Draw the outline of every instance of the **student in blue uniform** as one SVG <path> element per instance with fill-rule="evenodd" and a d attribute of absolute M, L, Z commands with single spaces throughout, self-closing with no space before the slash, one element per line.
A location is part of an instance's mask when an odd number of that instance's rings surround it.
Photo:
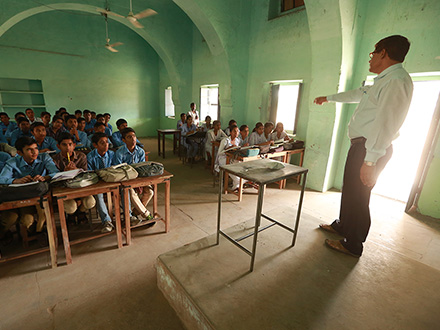
<path fill-rule="evenodd" d="M 16 122 L 11 122 L 9 117 L 7 113 L 5 112 L 0 112 L 0 128 L 2 132 L 6 138 L 10 138 L 11 135 L 14 130 L 18 127 Z"/>
<path fill-rule="evenodd" d="M 99 133 L 104 133 L 105 135 L 105 124 L 104 124 L 101 122 L 96 122 L 94 126 L 94 134 Z M 94 149 L 95 148 L 93 143 L 92 142 L 93 135 L 89 135 L 88 137 L 89 141 L 89 146 L 90 144 L 91 149 Z M 114 148 L 109 136 L 108 142 L 109 146 L 109 148 Z M 108 137 L 107 133 L 106 136 Z"/>
<path fill-rule="evenodd" d="M 32 135 L 30 129 L 30 124 L 27 118 L 20 117 L 18 120 L 18 129 L 14 130 L 11 135 L 11 139 L 10 144 L 11 146 L 15 146 L 16 141 L 21 137 L 23 136 L 32 137 Z"/>
<path fill-rule="evenodd" d="M 112 132 L 111 128 L 106 125 L 105 118 L 103 114 L 98 114 L 96 118 L 97 122 L 103 123 L 105 128 L 105 132 L 108 137 L 110 137 L 112 136 Z"/>
<path fill-rule="evenodd" d="M 61 133 L 66 132 L 66 130 L 63 126 L 63 122 L 64 122 L 61 116 L 55 115 L 52 120 L 52 124 L 48 127 L 50 128 L 46 128 L 47 136 L 51 137 L 57 141 Z"/>
<path fill-rule="evenodd" d="M 186 113 L 181 113 L 180 115 L 180 119 L 177 123 L 177 129 L 182 129 L 183 125 L 185 125 L 186 121 Z"/>
<path fill-rule="evenodd" d="M 116 125 L 118 129 L 118 131 L 113 133 L 111 137 L 111 139 L 115 148 L 118 148 L 124 145 L 124 143 L 122 139 L 122 135 L 121 133 L 124 129 L 128 127 L 128 123 L 125 119 L 121 118 L 116 121 Z M 136 142 L 139 147 L 143 148 L 143 146 L 140 141 L 136 138 Z"/>
<path fill-rule="evenodd" d="M 104 113 L 104 117 L 105 121 L 104 122 L 107 128 L 108 127 L 109 128 L 111 135 L 110 133 L 110 137 L 113 133 L 112 125 L 108 123 L 111 118 L 111 114 L 109 113 Z"/>
<path fill-rule="evenodd" d="M 0 143 L 8 143 L 8 142 L 4 134 L 3 133 L 3 132 L 0 128 Z"/>
<path fill-rule="evenodd" d="M 46 128 L 42 122 L 34 122 L 31 126 L 31 131 L 33 135 L 33 137 L 37 144 L 38 149 L 40 153 L 44 153 L 50 151 L 54 151 L 58 152 L 60 151 L 57 146 L 57 143 L 53 138 L 46 136 Z"/>
<path fill-rule="evenodd" d="M 39 154 L 38 148 L 35 140 L 27 136 L 23 136 L 18 139 L 15 145 L 17 150 L 18 156 L 12 158 L 7 161 L 0 174 L 0 184 L 20 184 L 41 181 L 48 181 L 59 171 L 48 154 Z M 35 212 L 35 206 L 29 206 L 13 210 L 3 211 L 0 217 L 0 239 L 5 243 L 9 243 L 12 239 L 12 235 L 9 231 L 9 228 L 14 225 L 20 216 L 20 223 L 24 225 L 30 233 L 36 231 L 41 233 L 45 220 L 45 215 L 43 210 L 37 205 L 37 212 Z M 32 226 L 35 222 L 34 217 L 34 213 L 38 214 L 38 219 L 36 226 Z"/>
<path fill-rule="evenodd" d="M 88 170 L 98 170 L 109 167 L 115 165 L 114 160 L 114 152 L 109 149 L 108 137 L 102 132 L 97 132 L 92 137 L 92 144 L 95 149 L 87 155 Z M 112 221 L 109 215 L 107 207 L 105 203 L 103 194 L 96 195 L 98 213 L 99 213 L 102 223 L 103 227 L 101 231 L 104 232 L 111 232 L 114 228 Z"/>
<path fill-rule="evenodd" d="M 90 148 L 91 143 L 86 133 L 82 131 L 78 130 L 78 121 L 75 115 L 69 115 L 67 119 L 67 124 L 66 124 L 68 132 L 74 137 L 74 141 L 77 147 L 83 147 Z"/>
<path fill-rule="evenodd" d="M 86 109 L 86 110 L 83 111 L 83 115 L 85 119 L 86 124 L 85 127 L 85 132 L 89 135 L 93 133 L 94 126 L 96 122 L 96 119 L 92 119 L 91 111 Z"/>
<path fill-rule="evenodd" d="M 125 163 L 130 164 L 144 162 L 145 160 L 145 151 L 140 147 L 136 145 L 137 138 L 134 129 L 127 127 L 121 132 L 124 145 L 117 150 L 115 154 L 115 164 Z M 151 186 L 143 187 L 142 192 L 138 190 L 142 204 L 146 207 L 149 202 L 153 196 L 153 190 Z M 132 226 L 140 222 L 151 219 L 152 217 L 149 211 L 147 210 L 146 214 L 140 214 L 136 217 L 133 217 L 131 211 L 131 202 L 129 206 Z M 133 199 L 133 194 L 137 193 L 133 190 L 131 190 L 130 199 Z"/>
<path fill-rule="evenodd" d="M 6 152 L 0 151 L 0 169 L 2 169 L 5 165 L 6 162 L 11 158 L 12 158 L 11 155 Z"/>
<path fill-rule="evenodd" d="M 196 156 L 198 151 L 198 145 L 195 141 L 189 140 L 188 141 L 187 136 L 194 134 L 197 130 L 197 128 L 195 124 L 193 124 L 193 120 L 191 116 L 187 116 L 186 123 L 187 124 L 183 125 L 181 134 L 182 138 L 182 143 L 187 149 L 187 156 L 190 160 Z"/>

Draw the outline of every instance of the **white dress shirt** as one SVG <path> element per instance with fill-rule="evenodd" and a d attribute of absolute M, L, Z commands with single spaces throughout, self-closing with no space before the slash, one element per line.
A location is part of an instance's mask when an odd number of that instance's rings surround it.
<path fill-rule="evenodd" d="M 350 139 L 361 137 L 366 138 L 366 154 L 365 161 L 370 161 L 374 163 L 386 153 L 386 149 L 390 146 L 393 140 L 399 136 L 399 130 L 405 119 L 410 105 L 413 91 L 413 83 L 408 73 L 403 67 L 401 63 L 398 63 L 389 67 L 380 73 L 374 80 L 374 85 L 370 86 L 365 86 L 355 90 L 327 96 L 328 101 L 351 103 L 359 103 L 349 123 L 348 135 Z"/>

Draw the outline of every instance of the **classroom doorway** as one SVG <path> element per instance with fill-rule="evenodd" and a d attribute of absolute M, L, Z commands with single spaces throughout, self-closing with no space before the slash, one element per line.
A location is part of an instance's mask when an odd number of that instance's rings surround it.
<path fill-rule="evenodd" d="M 433 116 L 440 91 L 440 80 L 431 80 L 417 81 L 414 77 L 414 91 L 409 111 L 406 119 L 400 130 L 400 136 L 393 143 L 393 156 L 381 174 L 373 191 L 374 193 L 404 202 L 407 202 L 414 182 L 421 157 Z"/>

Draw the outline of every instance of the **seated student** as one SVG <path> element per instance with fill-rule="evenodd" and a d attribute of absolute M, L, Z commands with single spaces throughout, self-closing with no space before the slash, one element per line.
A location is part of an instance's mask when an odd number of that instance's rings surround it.
<path fill-rule="evenodd" d="M 273 145 L 273 140 L 271 138 L 271 133 L 272 133 L 274 128 L 274 124 L 273 123 L 269 121 L 270 122 L 266 122 L 264 126 L 264 135 L 266 139 L 267 142 L 270 142 L 271 145 Z"/>
<path fill-rule="evenodd" d="M 30 124 L 33 124 L 35 122 L 42 122 L 41 118 L 35 116 L 33 109 L 29 108 L 28 107 L 25 111 L 28 121 L 29 119 Z"/>
<path fill-rule="evenodd" d="M 52 120 L 52 123 L 49 128 L 46 128 L 47 136 L 51 137 L 57 141 L 58 138 L 61 133 L 66 132 L 66 130 L 63 126 L 63 121 L 62 117 L 55 115 Z"/>
<path fill-rule="evenodd" d="M 78 130 L 84 132 L 85 134 L 85 119 L 83 117 L 80 117 L 78 118 L 77 119 L 78 126 L 77 127 Z"/>
<path fill-rule="evenodd" d="M 273 144 L 273 141 L 267 139 L 266 134 L 265 136 L 266 128 L 268 132 L 270 127 L 270 131 L 267 135 L 269 136 L 271 131 L 273 127 L 273 123 L 272 127 L 267 122 L 265 126 L 260 122 L 256 124 L 255 131 L 254 130 L 251 134 L 249 138 L 249 144 L 252 145 L 256 145 L 260 146 L 264 145 Z M 266 127 L 267 124 L 267 129 Z"/>
<path fill-rule="evenodd" d="M 0 130 L 0 143 L 8 143 L 7 139 L 4 135 L 2 130 Z"/>
<path fill-rule="evenodd" d="M 177 129 L 182 129 L 183 125 L 185 125 L 186 121 L 186 115 L 185 113 L 181 113 L 180 115 L 180 119 L 177 123 Z"/>
<path fill-rule="evenodd" d="M 49 151 L 54 151 L 59 152 L 59 150 L 57 146 L 57 142 L 51 137 L 46 136 L 47 133 L 44 124 L 41 122 L 34 122 L 31 126 L 31 131 L 33 135 L 34 140 L 36 141 L 39 152 L 42 153 Z"/>
<path fill-rule="evenodd" d="M 92 120 L 96 120 L 95 121 L 97 120 L 97 116 L 96 112 L 92 111 L 91 112 L 91 116 Z"/>
<path fill-rule="evenodd" d="M 118 131 L 113 133 L 110 139 L 111 139 L 112 143 L 115 148 L 118 148 L 124 145 L 124 143 L 122 139 L 122 135 L 121 133 L 124 129 L 128 127 L 128 124 L 126 120 L 121 118 L 116 121 L 116 125 L 118 129 Z M 143 148 L 143 144 L 137 139 L 136 140 L 136 144 L 142 148 Z"/>
<path fill-rule="evenodd" d="M 14 146 L 16 142 L 19 138 L 23 136 L 32 137 L 32 135 L 30 131 L 30 124 L 28 119 L 21 116 L 18 120 L 18 129 L 14 130 L 11 135 L 10 146 Z"/>
<path fill-rule="evenodd" d="M 226 165 L 226 156 L 225 151 L 240 144 L 240 139 L 238 138 L 239 130 L 237 126 L 233 125 L 230 130 L 231 134 L 231 137 L 226 137 L 221 140 L 217 155 L 215 166 L 215 170 L 218 172 L 220 171 L 219 165 Z M 229 174 L 233 182 L 232 189 L 233 191 L 239 187 L 239 177 L 234 175 Z"/>
<path fill-rule="evenodd" d="M 106 168 L 115 165 L 114 160 L 114 152 L 109 149 L 108 138 L 104 132 L 98 132 L 92 135 L 92 142 L 94 150 L 90 152 L 87 156 L 88 169 L 94 171 Z M 99 194 L 95 196 L 97 202 L 97 206 L 98 212 L 102 222 L 103 227 L 101 232 L 111 232 L 114 228 L 107 207 L 105 203 L 103 194 Z"/>
<path fill-rule="evenodd" d="M 112 132 L 110 128 L 106 125 L 105 120 L 105 118 L 103 114 L 98 114 L 96 118 L 97 122 L 103 123 L 105 128 L 105 132 L 108 137 L 110 137 L 112 136 Z"/>
<path fill-rule="evenodd" d="M 56 114 L 60 116 L 62 116 L 62 114 L 67 112 L 67 109 L 64 107 L 60 107 Z"/>
<path fill-rule="evenodd" d="M 74 136 L 66 131 L 60 134 L 57 146 L 61 151 L 52 158 L 55 164 L 60 171 L 67 171 L 81 168 L 86 171 L 88 170 L 87 158 L 84 153 L 74 150 L 76 145 Z M 87 222 L 87 217 L 85 211 L 94 207 L 96 202 L 93 196 L 87 196 L 82 198 L 69 200 L 64 200 L 64 205 L 65 211 L 68 215 L 68 222 L 75 222 L 75 216 L 77 217 L 78 223 L 82 221 Z"/>
<path fill-rule="evenodd" d="M 221 123 L 218 119 L 213 122 L 213 128 L 208 131 L 206 135 L 205 150 L 205 159 L 209 161 L 209 157 L 211 157 L 214 155 L 211 155 L 212 151 L 212 142 L 215 141 L 219 141 L 228 136 L 222 131 L 221 127 Z"/>
<path fill-rule="evenodd" d="M 187 116 L 186 123 L 187 124 L 183 125 L 181 134 L 182 138 L 182 142 L 181 142 L 187 149 L 187 156 L 190 160 L 194 159 L 197 154 L 198 150 L 198 145 L 195 141 L 189 140 L 188 141 L 186 137 L 193 134 L 197 131 L 197 127 L 193 124 L 191 116 Z"/>
<path fill-rule="evenodd" d="M 96 122 L 94 126 L 94 134 L 99 133 L 103 133 L 107 135 L 105 132 L 105 124 L 101 122 Z M 90 149 L 94 149 L 94 146 L 92 142 L 93 135 L 89 135 L 88 137 L 89 141 L 89 146 L 92 148 Z M 113 148 L 113 144 L 108 139 L 109 148 Z"/>
<path fill-rule="evenodd" d="M 2 131 L 2 132 L 6 138 L 10 138 L 13 131 L 18 127 L 16 122 L 11 122 L 9 117 L 7 113 L 5 112 L 0 112 L 0 128 Z"/>
<path fill-rule="evenodd" d="M 257 122 L 255 125 L 255 126 L 252 131 L 253 132 L 255 132 L 257 129 L 257 127 L 262 126 L 264 126 L 262 122 Z"/>
<path fill-rule="evenodd" d="M 213 124 L 211 124 L 211 118 L 209 115 L 205 117 L 205 122 L 202 126 L 202 130 L 203 132 L 207 132 L 211 129 L 213 128 Z"/>
<path fill-rule="evenodd" d="M 0 169 L 2 169 L 5 165 L 6 162 L 11 158 L 13 157 L 8 153 L 3 151 L 0 151 Z"/>
<path fill-rule="evenodd" d="M 130 164 L 144 162 L 145 160 L 145 152 L 143 149 L 136 145 L 136 135 L 134 129 L 129 127 L 122 129 L 122 138 L 124 145 L 115 152 L 115 164 L 125 163 Z M 151 186 L 143 187 L 141 197 L 140 197 L 142 204 L 146 207 L 149 202 L 153 196 L 153 190 Z M 147 214 L 141 214 L 131 219 L 134 224 L 138 224 L 140 221 L 152 219 L 151 213 L 147 210 Z M 130 194 L 130 199 L 134 197 Z M 132 218 L 131 209 L 130 211 L 130 215 Z M 134 191 L 131 191 L 131 194 L 135 193 Z M 129 210 L 131 207 L 129 204 Z"/>
<path fill-rule="evenodd" d="M 50 126 L 51 114 L 49 112 L 45 111 L 44 110 L 41 114 L 41 119 L 45 127 L 48 128 Z"/>
<path fill-rule="evenodd" d="M 0 184 L 19 184 L 40 181 L 48 181 L 59 171 L 48 154 L 39 154 L 36 142 L 31 137 L 25 136 L 21 136 L 16 142 L 15 146 L 19 155 L 12 158 L 7 161 L 0 174 Z M 20 223 L 24 225 L 31 234 L 35 231 L 41 232 L 45 221 L 45 216 L 44 212 L 39 205 L 37 207 L 33 206 L 24 207 L 13 210 L 3 211 L 0 217 L 0 239 L 11 242 L 12 238 L 9 228 L 15 224 L 20 215 Z M 38 221 L 34 227 L 34 213 L 38 213 Z"/>
<path fill-rule="evenodd" d="M 240 146 L 249 146 L 249 128 L 246 124 L 240 126 L 240 133 L 238 137 L 240 140 Z"/>
<path fill-rule="evenodd" d="M 87 110 L 87 109 L 83 111 L 83 115 L 85 119 L 85 132 L 89 135 L 93 133 L 95 122 L 96 124 L 96 119 L 92 119 L 92 116 L 90 110 Z"/>
<path fill-rule="evenodd" d="M 81 117 L 82 117 L 82 111 L 79 109 L 78 108 L 75 112 L 75 116 L 77 119 Z"/>
<path fill-rule="evenodd" d="M 271 140 L 275 140 L 274 141 L 283 139 L 284 140 L 290 140 L 289 135 L 288 137 L 287 132 L 284 131 L 284 127 L 283 123 L 279 122 L 276 125 L 275 130 L 271 133 L 270 138 Z"/>
<path fill-rule="evenodd" d="M 111 134 L 109 135 L 110 137 L 113 132 L 112 127 L 113 126 L 109 124 L 109 120 L 111 119 L 111 114 L 109 113 L 104 113 L 104 117 L 105 121 L 104 122 L 106 126 L 106 128 L 108 127 L 109 129 Z"/>
<path fill-rule="evenodd" d="M 67 120 L 70 115 L 68 112 L 64 112 L 60 115 L 63 120 L 63 126 L 66 130 L 67 132 Z"/>
<path fill-rule="evenodd" d="M 90 148 L 90 144 L 91 144 L 86 133 L 77 129 L 78 125 L 78 123 L 77 119 L 75 115 L 71 115 L 67 117 L 67 129 L 70 134 L 74 137 L 74 141 L 76 145 L 79 145 L 83 147 Z"/>
<path fill-rule="evenodd" d="M 237 122 L 233 119 L 231 119 L 228 124 L 228 127 L 224 130 L 226 131 L 224 131 L 227 136 L 230 136 L 230 131 L 231 127 L 235 125 L 236 126 L 237 126 Z"/>

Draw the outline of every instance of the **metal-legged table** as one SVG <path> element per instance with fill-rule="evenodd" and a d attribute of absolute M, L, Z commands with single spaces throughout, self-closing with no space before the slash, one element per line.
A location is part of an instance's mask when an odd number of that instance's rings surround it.
<path fill-rule="evenodd" d="M 308 169 L 289 164 L 284 164 L 280 162 L 268 159 L 262 159 L 260 160 L 224 165 L 220 166 L 219 192 L 218 203 L 218 212 L 217 235 L 216 243 L 218 246 L 220 234 L 223 236 L 250 256 L 251 256 L 250 271 L 253 271 L 256 252 L 256 246 L 259 232 L 276 225 L 294 234 L 291 246 L 294 246 L 296 240 L 298 229 L 307 175 Z M 225 170 L 229 173 L 251 181 L 259 185 L 259 189 L 256 214 L 254 232 L 239 238 L 233 238 L 221 230 L 221 211 L 223 187 L 223 178 Z M 302 175 L 303 179 L 301 192 L 297 212 L 295 227 L 292 228 L 266 215 L 262 212 L 265 187 L 267 184 L 286 179 L 297 175 Z M 253 240 L 252 251 L 243 246 L 240 241 L 253 235 Z M 263 217 L 272 223 L 260 228 L 261 217 Z"/>

